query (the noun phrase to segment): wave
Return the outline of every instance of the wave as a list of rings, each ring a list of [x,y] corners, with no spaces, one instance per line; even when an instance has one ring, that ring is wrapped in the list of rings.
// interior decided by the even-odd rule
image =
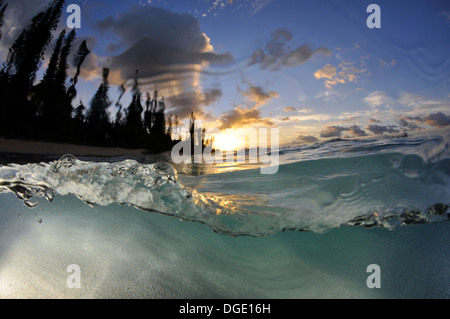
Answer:
[[[43,197],[51,201],[57,195],[75,195],[87,204],[105,206],[113,204],[131,205],[139,209],[174,216],[184,220],[203,223],[216,232],[230,235],[265,236],[285,230],[311,231],[320,233],[342,225],[369,227],[379,226],[391,229],[404,225],[447,221],[450,217],[450,161],[447,138],[429,138],[425,140],[397,141],[393,143],[381,143],[374,141],[335,141],[331,143],[292,149],[284,149],[285,160],[281,162],[278,173],[273,175],[261,175],[258,168],[222,172],[217,170],[207,174],[178,174],[176,169],[170,163],[162,162],[143,164],[130,159],[114,163],[82,161],[69,154],[56,161],[47,163],[0,166],[0,192],[12,192],[29,207],[34,207],[39,203],[38,198]],[[308,147],[314,148],[316,156],[308,159]]]

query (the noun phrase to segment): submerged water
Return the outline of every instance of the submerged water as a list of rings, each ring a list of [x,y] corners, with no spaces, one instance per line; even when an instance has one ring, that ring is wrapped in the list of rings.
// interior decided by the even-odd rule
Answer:
[[[448,247],[450,208],[450,169],[449,134],[440,136],[376,140],[337,140],[309,145],[281,148],[279,171],[272,175],[261,175],[259,165],[238,163],[174,165],[148,158],[146,164],[133,160],[111,159],[107,162],[80,160],[70,155],[47,163],[0,166],[0,297],[90,297],[223,298],[319,298],[366,297],[371,298],[450,297],[450,251]],[[366,284],[367,265],[378,264],[381,270],[381,288],[370,289]],[[66,266],[80,265],[82,288],[68,289]]]

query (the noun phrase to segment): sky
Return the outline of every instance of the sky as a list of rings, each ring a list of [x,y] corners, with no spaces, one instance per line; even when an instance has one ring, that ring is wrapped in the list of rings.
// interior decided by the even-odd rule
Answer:
[[[115,101],[120,94],[119,86],[125,83],[129,89],[123,99],[125,106],[137,69],[141,91],[153,93],[158,88],[158,97],[164,97],[167,114],[175,114],[186,123],[192,111],[205,127],[227,130],[249,127],[280,128],[280,144],[309,143],[332,138],[361,138],[403,134],[424,134],[429,131],[447,129],[450,125],[450,1],[351,0],[345,1],[323,0],[70,0],[65,5],[78,4],[81,9],[81,23],[74,49],[85,39],[91,52],[84,64],[78,88],[78,100],[87,105],[100,84],[102,67],[110,68],[111,99]],[[6,13],[0,45],[2,61],[6,58],[8,48],[34,15],[45,7],[47,0],[13,0]],[[377,4],[380,9],[381,28],[369,28],[366,22],[372,12],[366,12],[369,4]],[[66,28],[66,20],[70,13],[63,12],[59,28]],[[112,114],[117,110],[113,103],[109,110]],[[51,53],[52,41],[46,55],[47,60]]]

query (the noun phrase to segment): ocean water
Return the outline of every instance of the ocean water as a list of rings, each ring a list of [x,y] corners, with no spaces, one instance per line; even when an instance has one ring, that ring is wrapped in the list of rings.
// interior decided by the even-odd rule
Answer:
[[[450,223],[450,136],[447,132],[437,136],[354,140],[335,140],[308,145],[284,147],[280,149],[278,173],[261,175],[261,165],[244,163],[204,164],[178,164],[150,157],[139,159],[111,158],[107,159],[79,158],[67,154],[58,160],[31,164],[8,164],[0,167],[0,297],[5,298],[450,298]],[[69,285],[76,274],[79,286]],[[376,264],[380,271],[372,272],[369,266]],[[79,271],[73,273],[73,264]]]

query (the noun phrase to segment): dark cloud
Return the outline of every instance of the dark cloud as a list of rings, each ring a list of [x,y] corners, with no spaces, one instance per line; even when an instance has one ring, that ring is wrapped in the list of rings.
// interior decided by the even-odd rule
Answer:
[[[214,63],[232,61],[231,53],[220,54],[214,53],[208,37],[201,32],[198,20],[193,15],[176,13],[165,9],[147,6],[132,6],[128,11],[116,16],[110,16],[96,23],[96,29],[102,33],[111,33],[117,37],[118,41],[109,45],[109,51],[115,51],[119,48],[126,48],[123,52],[111,58],[111,68],[120,69],[124,78],[132,78],[136,69],[139,69],[141,77],[151,77],[167,72],[183,72],[187,70],[195,70],[195,66],[201,66],[207,63]]]
[[[198,91],[192,92],[183,92],[177,95],[172,96],[167,99],[171,107],[171,112],[176,114],[182,118],[189,117],[192,111],[199,115],[206,116],[201,106],[205,105],[207,106],[211,104],[217,100],[222,96],[222,90],[218,89],[211,89],[209,90],[205,90],[205,92]]]
[[[376,135],[379,135],[387,133],[398,133],[400,132],[398,128],[396,126],[392,125],[387,126],[373,125],[368,125],[366,129]]]
[[[424,123],[431,126],[436,127],[442,128],[448,126],[450,126],[450,115],[447,115],[441,112],[436,112],[438,113],[429,114],[425,116],[408,117],[407,119],[415,121]]]
[[[409,131],[420,130],[424,128],[418,126],[417,124],[413,122],[409,122],[404,119],[401,119],[396,122],[398,123],[400,128],[405,131]]]
[[[272,71],[276,71],[283,67],[294,67],[302,64],[308,61],[315,54],[331,55],[331,51],[327,48],[321,47],[315,50],[305,44],[292,50],[289,45],[293,37],[291,33],[286,30],[280,29],[273,32],[271,39],[265,46],[265,50],[261,49],[255,51],[250,58],[249,66],[256,64],[258,64],[261,69],[267,69]]]
[[[114,42],[109,43],[106,47],[110,54],[107,64],[112,70],[112,76],[111,83],[117,85],[135,77],[135,70],[139,70],[140,83],[144,90],[152,90],[156,87],[161,95],[165,96],[167,103],[167,107],[172,108],[174,112],[182,118],[188,116],[193,111],[199,114],[204,114],[202,107],[211,104],[221,96],[221,90],[203,90],[200,85],[200,75],[204,68],[213,63],[232,62],[232,56],[229,52],[221,54],[215,52],[207,35],[201,31],[199,21],[189,13],[180,14],[162,8],[135,5],[119,15],[106,17],[95,25],[95,29],[102,34],[107,34]]]
[[[357,137],[367,136],[367,133],[358,126],[356,125],[352,125],[354,126],[349,127],[350,134]]]
[[[318,141],[319,140],[315,137],[310,135],[304,136],[306,135],[299,135],[296,140],[295,142],[302,143],[314,143]]]
[[[328,126],[323,130],[321,131],[320,136],[320,137],[324,138],[337,137],[341,137],[342,132],[347,131],[351,130],[350,129],[346,127],[334,126]]]

